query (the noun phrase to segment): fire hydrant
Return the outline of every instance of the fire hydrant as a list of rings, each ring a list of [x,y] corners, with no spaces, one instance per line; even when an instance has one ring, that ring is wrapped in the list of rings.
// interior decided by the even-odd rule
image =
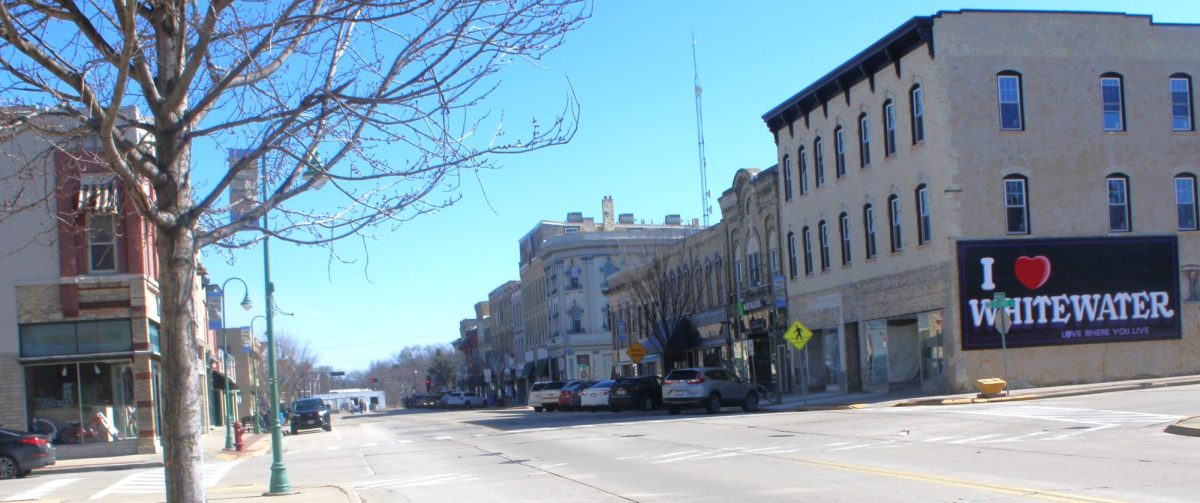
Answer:
[[[235,422],[233,426],[235,437],[235,447],[237,451],[243,451],[244,447],[243,436],[244,430],[243,426],[241,422]]]

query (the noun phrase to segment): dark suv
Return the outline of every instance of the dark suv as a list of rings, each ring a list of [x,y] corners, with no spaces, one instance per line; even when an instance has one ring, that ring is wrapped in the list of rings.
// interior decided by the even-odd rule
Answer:
[[[662,382],[658,375],[619,378],[610,390],[609,403],[612,411],[617,412],[623,409],[639,409],[647,411],[662,405]]]
[[[320,428],[327,432],[332,430],[330,412],[324,401],[318,398],[306,398],[297,400],[292,405],[289,419],[291,435],[296,435],[299,430]]]

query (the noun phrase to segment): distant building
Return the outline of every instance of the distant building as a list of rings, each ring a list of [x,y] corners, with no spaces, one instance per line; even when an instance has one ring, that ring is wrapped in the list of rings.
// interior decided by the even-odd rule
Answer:
[[[1197,233],[1197,178],[1200,148],[1195,125],[1193,76],[1200,75],[1200,25],[1155,24],[1150,17],[1098,13],[959,11],[914,18],[762,116],[777,141],[779,228],[787,253],[788,323],[799,321],[814,331],[807,367],[792,366],[812,389],[966,391],[979,378],[1002,376],[1004,369],[991,301],[999,293],[1017,301],[1006,309],[1013,321],[1006,339],[1010,382],[1022,387],[1193,373],[1200,369],[1200,237]]]

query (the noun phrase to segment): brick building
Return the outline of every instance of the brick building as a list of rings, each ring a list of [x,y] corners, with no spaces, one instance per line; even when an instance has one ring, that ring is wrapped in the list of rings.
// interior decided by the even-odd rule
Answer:
[[[1004,367],[990,302],[997,293],[1017,300],[1007,311],[1014,324],[1007,336],[1009,380],[1019,386],[1088,382],[1197,372],[1200,320],[1196,186],[1200,149],[1195,126],[1192,77],[1200,72],[1200,25],[1155,24],[1149,17],[1098,13],[959,11],[914,18],[762,116],[776,140],[779,163],[780,230],[788,247],[788,321],[800,321],[816,331],[803,381],[813,389],[847,390],[921,388],[927,391],[972,389],[975,378],[1000,376]]]

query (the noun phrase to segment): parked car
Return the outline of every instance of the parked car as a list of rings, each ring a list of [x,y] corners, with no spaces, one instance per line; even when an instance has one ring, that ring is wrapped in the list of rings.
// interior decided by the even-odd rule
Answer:
[[[558,402],[559,392],[568,383],[563,381],[545,381],[535,383],[530,390],[527,404],[537,412],[541,412],[543,410],[552,411],[558,408]]]
[[[56,464],[56,450],[45,437],[26,432],[0,428],[0,479],[7,479],[23,477],[29,474],[33,469]]]
[[[649,376],[625,377],[617,380],[610,391],[609,404],[613,412],[628,409],[640,409],[646,411],[662,406],[662,379],[656,375]]]
[[[320,428],[327,432],[332,430],[330,409],[325,402],[318,398],[303,398],[295,401],[290,409],[289,421],[291,434],[296,435],[300,430]]]
[[[603,380],[595,383],[591,386],[579,392],[580,400],[580,409],[594,412],[600,409],[609,407],[610,395],[610,389],[615,384],[615,380]]]
[[[558,400],[558,404],[560,409],[568,411],[579,409],[581,401],[579,394],[581,390],[595,383],[592,381],[571,381],[560,390]]]
[[[751,383],[743,381],[731,371],[721,368],[705,367],[678,369],[672,370],[663,381],[662,398],[670,414],[679,414],[683,408],[704,407],[708,413],[717,413],[722,406],[741,406],[746,413],[758,410],[759,396],[756,386]]]
[[[441,398],[446,408],[466,408],[481,407],[485,406],[485,401],[483,397],[474,392],[452,392]]]
[[[445,394],[441,393],[420,393],[415,395],[412,399],[413,406],[416,407],[432,408],[436,406],[439,399]]]

